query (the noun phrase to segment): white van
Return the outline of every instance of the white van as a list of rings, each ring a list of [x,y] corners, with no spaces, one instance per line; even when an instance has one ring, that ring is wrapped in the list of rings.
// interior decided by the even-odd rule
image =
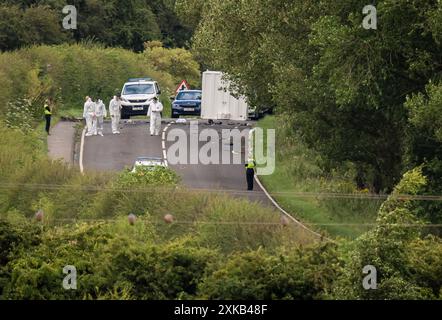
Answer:
[[[128,119],[132,116],[143,115],[147,116],[149,102],[155,97],[158,97],[158,99],[161,92],[160,88],[157,82],[150,78],[133,78],[128,80],[124,85],[121,93],[122,107],[121,115],[122,119]]]
[[[229,84],[223,80],[223,73],[216,71],[207,71],[203,73],[202,91],[201,119],[222,120],[247,121],[248,117],[248,105],[246,101],[243,97],[235,98],[229,90]]]

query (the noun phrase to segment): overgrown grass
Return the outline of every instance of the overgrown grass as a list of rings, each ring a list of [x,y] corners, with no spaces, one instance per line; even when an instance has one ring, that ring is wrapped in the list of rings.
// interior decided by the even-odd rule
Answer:
[[[66,106],[62,107],[58,113],[58,116],[63,118],[75,120],[76,119],[82,119],[83,117],[83,110],[82,106],[78,105],[80,106]]]
[[[34,46],[11,52],[0,53],[0,94],[5,102],[19,98],[52,97],[56,102],[54,113],[63,116],[78,118],[82,117],[84,98],[87,95],[100,98],[108,104],[111,98],[122,89],[123,84],[130,78],[148,76],[158,81],[162,91],[161,100],[165,106],[164,117],[170,117],[170,104],[169,97],[183,77],[191,79],[195,83],[200,75],[197,66],[190,53],[186,54],[184,60],[180,62],[188,66],[177,73],[176,63],[162,65],[157,61],[160,57],[153,58],[150,51],[138,54],[130,51],[118,48],[105,48],[98,45],[64,44],[55,46]],[[185,50],[178,50],[160,48],[161,53],[168,56],[168,60],[174,60],[176,55],[182,55]],[[0,105],[0,113],[5,111],[7,104]]]
[[[276,169],[272,175],[260,177],[266,188],[285,209],[316,229],[325,230],[334,236],[339,236],[349,238],[354,238],[371,228],[368,224],[373,223],[382,200],[364,199],[327,198],[320,193],[340,193],[360,195],[368,192],[367,190],[357,191],[353,181],[354,172],[351,164],[328,173],[321,168],[321,156],[307,148],[295,137],[289,138],[283,124],[279,123],[279,119],[275,116],[268,116],[259,121],[258,126],[264,129],[276,129]],[[291,193],[298,193],[289,195],[278,195],[278,192]],[[310,193],[304,196],[299,193]]]
[[[218,249],[224,252],[253,250],[262,247],[272,250],[282,244],[308,243],[313,240],[311,236],[297,230],[295,226],[282,227],[278,213],[248,201],[220,195],[205,194],[189,191],[183,186],[177,185],[167,172],[155,172],[155,176],[148,179],[151,173],[136,172],[141,176],[135,176],[128,171],[117,174],[89,172],[85,175],[80,174],[78,169],[48,159],[44,147],[44,143],[40,137],[40,129],[27,135],[17,130],[8,129],[3,127],[0,131],[1,136],[0,161],[0,178],[3,184],[0,194],[0,217],[6,217],[11,214],[17,214],[31,219],[37,210],[42,209],[45,213],[45,220],[49,225],[94,220],[111,220],[125,218],[131,213],[143,217],[156,224],[160,240],[165,242],[185,236],[193,235],[201,246]],[[162,220],[166,214],[173,214],[176,223],[169,225]]]
[[[341,240],[341,246],[331,243],[315,243],[308,234],[304,234],[292,225],[282,226],[277,212],[242,199],[191,191],[179,185],[173,172],[162,170],[132,174],[128,171],[117,174],[91,173],[82,176],[76,169],[48,159],[36,132],[32,131],[27,134],[0,126],[0,299],[287,299],[360,298],[361,269],[367,260],[366,253],[372,254],[370,261],[400,263],[412,278],[404,278],[396,289],[380,288],[380,295],[372,298],[394,299],[402,296],[404,284],[415,284],[414,279],[424,279],[422,286],[427,292],[417,291],[405,298],[436,299],[440,290],[438,263],[442,259],[440,242],[432,241],[416,249],[408,256],[398,259],[402,252],[409,252],[408,247],[401,248],[407,241],[397,225],[397,217],[392,217],[393,229],[381,229],[389,236],[394,231],[384,248],[384,235],[380,232],[373,233],[379,240],[366,237],[361,249]],[[64,290],[60,284],[62,271],[65,265],[74,265],[78,273],[78,290]],[[298,208],[307,216],[321,220],[322,199],[315,201],[301,201]],[[394,199],[387,204],[385,214],[400,202]],[[136,213],[137,219],[132,226],[128,220],[128,213]],[[167,223],[163,220],[164,214],[172,214],[175,222]],[[43,221],[35,220],[34,213],[43,209]],[[313,178],[307,183],[310,189],[316,185]],[[422,260],[421,256],[428,252],[428,248],[436,248]],[[437,288],[432,296],[428,288]],[[415,268],[428,261],[421,270]]]

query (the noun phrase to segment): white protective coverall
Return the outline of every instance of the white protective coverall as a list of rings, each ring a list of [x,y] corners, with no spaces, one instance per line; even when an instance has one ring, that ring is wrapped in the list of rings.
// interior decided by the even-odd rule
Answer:
[[[97,119],[97,130],[99,135],[102,136],[103,136],[103,126],[104,118],[107,117],[107,111],[105,106],[102,100],[98,99],[96,106],[95,112]]]
[[[87,131],[86,136],[90,136],[98,134],[97,133],[96,122],[95,107],[95,103],[90,99],[92,98],[88,98],[85,103],[84,105],[84,109],[83,116],[85,118],[87,127]]]
[[[115,134],[119,134],[119,124],[121,116],[121,111],[122,107],[121,104],[121,100],[118,100],[115,96],[110,102],[109,107],[109,111],[112,121],[112,133]]]
[[[158,136],[160,132],[161,126],[161,112],[163,111],[163,107],[162,103],[154,99],[150,102],[149,106],[148,115],[150,118],[150,134]]]

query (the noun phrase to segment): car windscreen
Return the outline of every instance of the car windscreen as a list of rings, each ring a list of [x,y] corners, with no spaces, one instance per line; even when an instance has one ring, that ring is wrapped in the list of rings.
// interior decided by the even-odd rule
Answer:
[[[135,166],[162,166],[163,164],[161,160],[137,160]]]
[[[130,85],[127,85],[125,86],[123,94],[126,95],[145,94],[154,94],[155,92],[154,85],[152,84],[134,84]]]
[[[201,96],[202,96],[201,92],[181,92],[177,94],[176,100],[201,100]]]

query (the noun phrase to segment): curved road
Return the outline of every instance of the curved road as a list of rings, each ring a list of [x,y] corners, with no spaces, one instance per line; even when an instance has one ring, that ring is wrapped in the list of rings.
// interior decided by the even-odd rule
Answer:
[[[246,193],[246,185],[244,164],[245,150],[244,140],[239,150],[234,150],[229,141],[221,139],[221,133],[223,129],[231,129],[248,130],[244,123],[228,123],[209,125],[202,120],[197,130],[189,126],[189,121],[185,124],[178,124],[167,120],[162,123],[162,131],[163,135],[151,137],[148,131],[149,121],[134,120],[136,121],[122,121],[120,127],[121,135],[112,135],[109,122],[105,123],[104,137],[97,136],[85,137],[83,151],[83,166],[85,171],[94,170],[104,171],[111,170],[118,171],[132,166],[136,158],[140,156],[164,157],[163,146],[167,151],[176,141],[167,141],[167,137],[179,129],[188,139],[187,147],[185,153],[190,161],[190,137],[198,138],[198,133],[205,129],[215,129],[219,134],[220,138],[216,141],[209,141],[219,150],[220,156],[223,150],[231,155],[229,163],[233,163],[233,155],[241,153],[241,164],[174,164],[170,161],[169,166],[180,175],[184,184],[192,188],[221,191],[237,196],[247,197],[252,201],[257,201],[268,206],[273,206],[259,186],[255,182],[255,191]],[[199,142],[198,147],[198,153],[207,142]],[[175,155],[181,155],[178,150]]]

